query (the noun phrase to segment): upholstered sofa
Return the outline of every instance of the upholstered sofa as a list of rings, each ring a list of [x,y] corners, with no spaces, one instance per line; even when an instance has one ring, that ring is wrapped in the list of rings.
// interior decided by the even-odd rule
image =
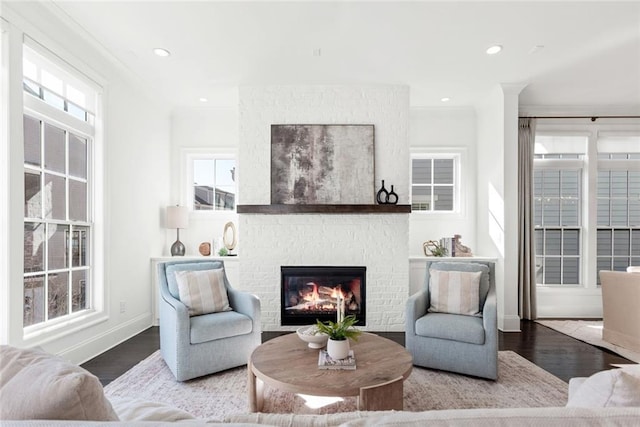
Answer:
[[[196,419],[189,414],[165,404],[128,399],[107,399],[97,378],[83,369],[36,349],[20,349],[0,345],[0,423],[3,427],[20,426],[151,426],[186,425],[264,426],[323,427],[337,426],[350,427],[375,426],[543,426],[571,427],[596,426],[640,426],[640,369],[628,376],[620,370],[599,373],[589,378],[572,380],[568,406],[560,408],[483,409],[448,410],[417,412],[393,411],[369,412],[352,412],[324,415],[305,415],[249,413],[209,420]],[[624,407],[609,407],[620,404],[635,405]]]

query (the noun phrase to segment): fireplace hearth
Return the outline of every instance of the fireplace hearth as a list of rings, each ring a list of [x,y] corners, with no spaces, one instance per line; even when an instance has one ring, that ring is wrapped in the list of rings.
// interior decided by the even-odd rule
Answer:
[[[355,315],[358,320],[357,325],[366,326],[366,300],[365,296],[366,288],[366,267],[352,266],[281,266],[281,325],[305,325],[312,324],[319,320],[324,321],[329,320],[336,321],[339,293],[344,300],[345,315]]]

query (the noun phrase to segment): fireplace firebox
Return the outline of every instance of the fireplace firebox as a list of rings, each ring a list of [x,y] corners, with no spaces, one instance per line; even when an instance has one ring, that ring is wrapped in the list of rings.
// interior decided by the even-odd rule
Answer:
[[[281,325],[305,325],[314,323],[318,320],[324,321],[329,320],[336,321],[338,301],[338,296],[340,292],[344,302],[345,315],[355,315],[358,320],[357,325],[366,326],[366,300],[365,296],[366,288],[366,267],[336,266],[281,266]]]

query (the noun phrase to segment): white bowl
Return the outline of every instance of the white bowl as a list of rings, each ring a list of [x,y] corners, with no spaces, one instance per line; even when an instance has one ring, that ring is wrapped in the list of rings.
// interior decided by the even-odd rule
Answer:
[[[308,348],[319,349],[325,346],[328,340],[328,335],[320,333],[316,334],[309,333],[316,330],[317,330],[315,325],[310,326],[304,326],[297,329],[297,334],[300,339],[308,343]]]

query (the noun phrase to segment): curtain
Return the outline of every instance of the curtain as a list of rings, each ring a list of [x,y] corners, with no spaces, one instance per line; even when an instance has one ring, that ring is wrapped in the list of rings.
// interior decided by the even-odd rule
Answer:
[[[521,319],[536,320],[536,296],[534,223],[533,186],[533,165],[535,134],[535,119],[523,118],[519,120],[518,149],[518,220],[519,224],[518,239],[518,283],[519,305],[519,315]]]

